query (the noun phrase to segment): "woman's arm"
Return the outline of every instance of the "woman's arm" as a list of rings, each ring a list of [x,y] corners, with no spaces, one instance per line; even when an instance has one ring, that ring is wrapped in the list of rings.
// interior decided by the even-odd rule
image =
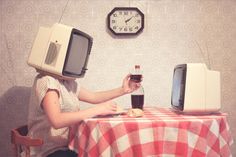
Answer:
[[[82,87],[80,89],[79,96],[79,100],[93,104],[96,104],[101,103],[107,101],[108,101],[115,98],[125,94],[122,88],[117,88],[112,90],[99,92],[93,92],[86,89]]]
[[[135,90],[140,87],[140,83],[136,83],[132,81],[130,81],[130,74],[124,78],[123,83],[121,87],[106,91],[98,92],[93,92],[86,89],[82,87],[81,87],[78,98],[82,101],[83,101],[94,104],[102,103],[103,102],[108,101],[115,98],[123,95],[129,93],[133,92]]]
[[[55,90],[48,90],[42,102],[42,106],[52,126],[56,129],[70,126],[77,123],[82,120],[88,118],[98,115],[114,114],[116,111],[116,104],[115,104],[112,102],[106,102],[100,105],[88,109],[75,112],[61,112],[59,102],[59,95],[57,91]]]

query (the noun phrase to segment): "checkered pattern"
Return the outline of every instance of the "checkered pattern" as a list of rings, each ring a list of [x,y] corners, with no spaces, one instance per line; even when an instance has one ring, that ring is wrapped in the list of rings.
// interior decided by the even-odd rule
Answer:
[[[113,156],[118,157],[122,156],[139,157],[145,156],[160,157],[206,157],[217,157],[221,156],[226,157],[231,156],[230,147],[233,143],[226,117],[227,115],[223,113],[211,115],[192,116],[190,115],[180,115],[166,108],[144,108],[144,116],[140,118],[131,118],[125,115],[114,117],[93,118],[87,119],[79,124],[77,128],[71,129],[69,148],[78,152],[78,156],[85,156],[92,157],[99,156],[106,157]]]

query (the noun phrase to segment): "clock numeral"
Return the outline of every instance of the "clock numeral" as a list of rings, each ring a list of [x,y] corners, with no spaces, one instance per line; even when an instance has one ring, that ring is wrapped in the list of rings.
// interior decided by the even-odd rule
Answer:
[[[124,29],[125,32],[129,30],[128,29],[126,26]]]
[[[122,15],[122,11],[119,11],[119,15]]]
[[[136,20],[137,23],[141,23],[141,20]]]
[[[131,28],[130,26],[129,31],[132,32],[133,30],[132,26]]]
[[[117,29],[117,26],[115,26],[111,27],[115,30]]]
[[[117,14],[115,13],[114,12],[113,17],[117,17]]]
[[[110,21],[113,23],[116,23],[116,21],[114,20]]]
[[[124,15],[128,15],[128,11],[126,11],[125,10]]]
[[[139,27],[137,26],[133,29],[137,29],[138,31]]]
[[[139,14],[137,13],[136,12],[135,17],[139,17]]]
[[[122,31],[122,27],[119,27],[119,31]]]

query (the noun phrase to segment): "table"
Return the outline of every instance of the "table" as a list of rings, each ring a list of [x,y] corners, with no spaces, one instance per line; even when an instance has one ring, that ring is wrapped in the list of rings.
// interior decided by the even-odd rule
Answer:
[[[170,109],[166,108],[149,107],[144,109],[144,116],[140,118],[131,118],[126,115],[91,118],[85,120],[80,123],[70,131],[69,144],[69,148],[78,152],[78,156],[99,157],[97,156],[107,157],[114,156],[118,157],[122,156],[135,157],[147,156],[158,157],[179,157],[177,156],[186,157],[216,157],[221,156],[226,157],[231,156],[230,147],[232,145],[233,141],[227,120],[227,114],[223,113],[196,116],[192,115],[185,115],[176,113]]]

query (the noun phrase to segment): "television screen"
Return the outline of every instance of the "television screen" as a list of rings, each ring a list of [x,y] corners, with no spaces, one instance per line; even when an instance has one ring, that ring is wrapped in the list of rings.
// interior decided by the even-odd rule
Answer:
[[[72,33],[66,56],[65,62],[63,70],[63,75],[80,77],[84,75],[86,68],[87,64],[88,56],[90,52],[92,44],[92,39],[88,36],[85,34],[74,29],[72,32]]]
[[[171,104],[172,102],[173,107],[177,108],[181,110],[183,110],[184,98],[185,88],[186,72],[186,64],[181,64],[183,65],[178,65],[174,70],[173,78],[172,95]]]

